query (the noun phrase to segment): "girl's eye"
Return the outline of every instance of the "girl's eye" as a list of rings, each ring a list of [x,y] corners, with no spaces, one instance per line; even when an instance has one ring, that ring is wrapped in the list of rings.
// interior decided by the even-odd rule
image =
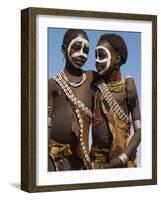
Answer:
[[[75,45],[71,48],[74,50],[76,50],[76,51],[81,49],[81,46],[79,45]]]
[[[100,59],[102,59],[106,58],[106,55],[105,54],[101,54],[99,55]]]
[[[89,50],[89,48],[88,47],[84,47],[83,52],[87,54],[88,54]]]
[[[81,48],[81,44],[80,43],[76,43],[72,45],[72,49],[75,50],[80,50]]]
[[[102,59],[108,58],[108,56],[106,52],[104,51],[99,51],[98,54],[99,58]]]

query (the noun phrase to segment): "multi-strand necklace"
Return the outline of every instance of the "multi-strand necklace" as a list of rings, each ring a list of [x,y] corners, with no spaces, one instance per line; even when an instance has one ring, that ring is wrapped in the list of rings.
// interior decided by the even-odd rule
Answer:
[[[121,79],[120,81],[111,82],[107,83],[107,86],[110,92],[114,92],[118,93],[122,92],[125,93],[125,79]]]
[[[67,80],[64,77],[64,72],[61,72],[54,78],[58,84],[62,89],[70,101],[77,107],[75,111],[77,116],[80,130],[80,135],[79,140],[80,138],[80,143],[81,151],[84,156],[84,158],[83,159],[86,164],[86,166],[91,167],[90,157],[89,157],[84,141],[83,136],[84,130],[84,126],[82,116],[80,112],[81,109],[91,120],[92,118],[92,113],[90,109],[80,100],[77,98],[68,84]]]
[[[59,85],[63,90],[66,95],[71,101],[74,105],[78,106],[78,108],[80,108],[88,117],[92,118],[92,113],[90,109],[80,100],[76,97],[69,85],[67,83],[62,74],[62,72],[59,74],[54,78]]]
[[[67,84],[73,87],[79,87],[80,86],[85,82],[86,78],[86,74],[84,73],[83,72],[81,81],[77,81],[79,82],[69,80],[63,71],[62,70],[61,74],[66,82],[67,82]]]

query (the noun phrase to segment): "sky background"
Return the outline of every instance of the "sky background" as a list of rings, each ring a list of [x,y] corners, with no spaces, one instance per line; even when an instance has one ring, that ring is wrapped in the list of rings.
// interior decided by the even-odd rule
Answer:
[[[128,57],[127,61],[121,68],[122,76],[125,77],[130,74],[135,79],[135,83],[138,91],[138,95],[140,100],[141,96],[140,91],[141,93],[141,33],[135,32],[130,32],[106,31],[88,30],[84,29],[87,34],[89,38],[89,54],[88,59],[85,64],[83,68],[85,70],[92,70],[96,71],[95,64],[95,49],[97,42],[102,34],[109,33],[115,33],[121,35],[125,41],[127,45],[128,49]],[[50,78],[58,73],[63,69],[65,64],[65,60],[63,55],[61,51],[61,47],[63,40],[64,34],[67,30],[68,29],[56,28],[48,28],[48,78]]]
[[[136,87],[138,92],[139,102],[141,106],[141,33],[137,32],[114,31],[90,30],[85,29],[83,30],[87,33],[89,40],[89,52],[88,59],[83,67],[84,70],[91,70],[96,71],[95,64],[95,48],[100,36],[106,33],[115,33],[121,35],[125,41],[126,44],[128,48],[128,57],[126,62],[121,68],[121,72],[123,77],[125,77],[129,75],[133,77],[135,80]],[[49,79],[54,76],[58,73],[64,68],[65,64],[65,60],[63,55],[61,51],[61,47],[63,40],[64,34],[67,30],[68,29],[58,28],[48,28],[48,77]],[[138,166],[141,166],[141,152],[140,145],[138,149],[138,154],[137,158],[138,162]],[[90,144],[91,142],[91,136],[90,138]]]

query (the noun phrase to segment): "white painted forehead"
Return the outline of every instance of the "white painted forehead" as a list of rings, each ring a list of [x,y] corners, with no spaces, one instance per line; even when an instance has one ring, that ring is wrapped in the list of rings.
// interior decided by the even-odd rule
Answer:
[[[106,52],[110,52],[109,49],[101,45],[100,45],[96,47],[97,51],[98,49],[102,49],[106,51]]]
[[[110,59],[111,57],[111,53],[109,49],[101,45],[97,46],[96,49],[98,54],[98,49],[103,49],[107,54]]]
[[[78,42],[83,42],[81,43],[86,44],[86,46],[90,46],[89,45],[88,39],[87,41],[86,39],[79,36],[71,40],[70,44],[68,45],[70,46],[75,43]]]

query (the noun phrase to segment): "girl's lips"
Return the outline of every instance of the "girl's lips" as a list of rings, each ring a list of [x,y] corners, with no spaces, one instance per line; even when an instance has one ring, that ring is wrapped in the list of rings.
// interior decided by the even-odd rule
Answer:
[[[79,66],[82,66],[84,63],[85,62],[75,61],[75,64]]]
[[[75,59],[74,62],[79,65],[83,65],[84,64],[86,60],[84,59]]]
[[[96,66],[97,71],[102,71],[104,69],[102,67],[98,66]]]

